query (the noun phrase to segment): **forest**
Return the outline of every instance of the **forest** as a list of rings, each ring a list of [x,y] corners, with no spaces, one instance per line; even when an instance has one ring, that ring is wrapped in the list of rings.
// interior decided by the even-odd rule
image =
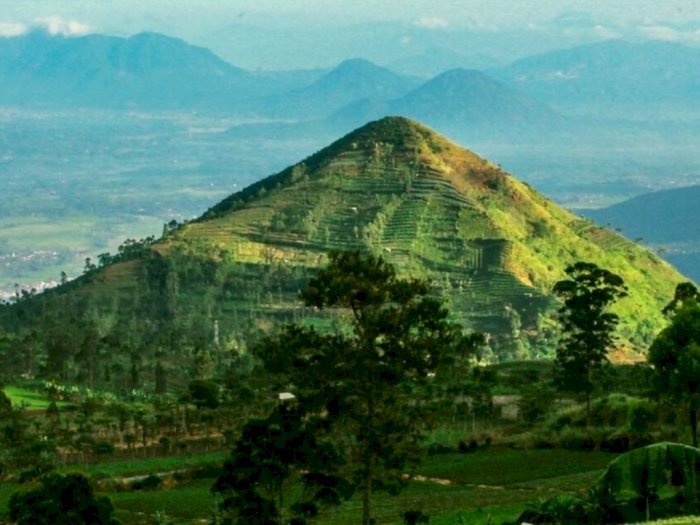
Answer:
[[[553,289],[558,298],[557,329],[559,337],[553,360],[489,363],[487,336],[456,323],[426,280],[399,277],[394,267],[380,257],[356,251],[330,252],[327,265],[307,276],[287,276],[300,287],[298,316],[267,330],[257,327],[246,341],[223,341],[216,324],[198,341],[152,329],[150,341],[128,340],[136,332],[124,324],[120,351],[128,358],[100,366],[115,345],[94,331],[75,330],[75,338],[19,340],[7,333],[2,338],[3,362],[9,365],[21,347],[22,362],[4,370],[0,410],[2,448],[0,505],[11,523],[230,523],[247,524],[358,523],[623,523],[698,514],[697,472],[697,346],[700,342],[700,295],[692,283],[681,283],[663,310],[667,325],[649,346],[647,363],[614,364],[608,354],[617,343],[619,319],[609,308],[630,293],[621,277],[590,262],[573,263]],[[123,262],[142,253],[131,240],[114,256]],[[32,297],[19,297],[11,311],[20,320]],[[156,350],[176,341],[181,345],[179,355]],[[55,316],[41,330],[72,321]],[[135,309],[133,324],[147,315]]]

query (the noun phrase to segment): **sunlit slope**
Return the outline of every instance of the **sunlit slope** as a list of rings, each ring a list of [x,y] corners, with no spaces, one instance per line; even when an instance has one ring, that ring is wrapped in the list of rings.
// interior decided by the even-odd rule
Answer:
[[[422,125],[403,118],[391,117],[365,125],[308,159],[229,197],[208,211],[201,220],[185,225],[156,247],[163,256],[195,246],[204,246],[219,259],[249,266],[312,268],[324,263],[327,250],[361,248],[382,255],[405,274],[432,279],[438,293],[444,293],[455,316],[474,328],[496,333],[510,329],[513,311],[518,313],[523,329],[534,329],[539,314],[552,309],[551,289],[567,265],[580,260],[592,261],[622,276],[630,288],[630,294],[617,308],[623,319],[623,335],[640,343],[652,336],[662,323],[660,311],[683,277],[653,254],[618,235],[571,214],[493,164],[452,143]]]
[[[129,244],[117,256],[100,257],[97,265],[80,278],[48,292],[0,309],[0,323],[5,330],[48,334],[46,345],[88,329],[109,348],[103,359],[125,363],[138,353],[152,370],[156,361],[174,371],[173,377],[186,377],[190,372],[187,363],[208,348],[239,349],[272,327],[289,321],[311,323],[331,330],[339,325],[336,313],[304,308],[297,297],[314,271],[326,263],[328,250],[358,249],[380,255],[396,266],[401,274],[431,280],[434,294],[443,297],[454,319],[491,335],[489,345],[495,359],[551,357],[556,344],[555,299],[550,292],[554,283],[563,277],[566,266],[577,261],[590,261],[621,275],[629,287],[629,296],[615,306],[622,319],[621,336],[641,351],[665,324],[660,312],[684,277],[648,250],[568,212],[491,163],[454,144],[424,126],[404,118],[392,117],[373,122],[355,131],[302,162],[230,196],[195,221],[167,230],[155,244]]]

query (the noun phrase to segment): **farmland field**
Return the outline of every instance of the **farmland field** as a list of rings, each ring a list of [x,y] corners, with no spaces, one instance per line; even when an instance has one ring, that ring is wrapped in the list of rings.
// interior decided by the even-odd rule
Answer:
[[[462,523],[478,525],[514,520],[529,504],[563,491],[585,491],[615,456],[599,452],[576,452],[560,450],[517,450],[493,448],[465,454],[457,453],[426,457],[416,479],[410,482],[402,493],[396,498],[379,492],[374,498],[378,524],[400,524],[402,513],[409,510],[419,510],[430,516],[432,524],[443,525]],[[124,525],[148,525],[156,522],[156,515],[178,518],[173,523],[193,525],[211,519],[215,501],[209,490],[214,479],[199,479],[152,491],[104,491],[113,500],[117,516]],[[223,461],[225,452],[184,458],[122,462],[88,467],[84,471],[95,479],[108,475],[116,477],[137,473],[160,472],[181,468],[189,468]],[[360,512],[361,500],[356,496],[344,505],[326,510],[316,523],[339,525],[356,523]],[[11,492],[19,487],[15,484],[2,484],[0,488],[0,504],[4,511]]]

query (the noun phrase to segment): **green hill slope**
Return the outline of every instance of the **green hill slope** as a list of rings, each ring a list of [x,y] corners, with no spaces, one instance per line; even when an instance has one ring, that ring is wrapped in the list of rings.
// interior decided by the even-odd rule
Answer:
[[[634,291],[620,310],[659,323],[658,307],[666,301],[681,276],[653,254],[618,235],[567,212],[529,187],[485,160],[443,138],[423,126],[402,118],[387,118],[362,127],[306,161],[258,183],[215,206],[200,221],[186,226],[170,241],[175,245],[196,239],[234,252],[237,259],[254,265],[266,260],[311,267],[327,249],[361,248],[380,253],[405,272],[432,279],[450,299],[452,308],[466,323],[483,330],[502,331],[509,309],[514,307],[529,326],[550,301],[550,286],[562,277],[564,267],[575,260],[590,260],[621,274]]]
[[[659,312],[683,277],[654,254],[616,234],[569,213],[491,163],[454,144],[420,124],[396,116],[369,123],[298,164],[238,192],[207,211],[202,218],[169,231],[158,243],[123,253],[114,261],[51,293],[19,304],[27,312],[38,309],[35,304],[69,305],[77,320],[91,318],[99,335],[141,334],[130,348],[141,348],[142,355],[159,355],[174,367],[177,355],[195,356],[199,350],[212,346],[215,320],[219,344],[229,349],[238,346],[253,329],[266,329],[280,322],[296,320],[332,325],[335,320],[301,308],[296,295],[314,269],[325,263],[327,250],[363,249],[383,256],[404,274],[432,280],[436,294],[443,295],[454,317],[469,327],[492,334],[492,347],[499,358],[524,357],[551,352],[552,285],[563,276],[565,266],[579,260],[591,261],[623,276],[631,294],[618,305],[624,338],[643,348],[664,323]],[[17,306],[5,312],[4,319],[19,315]]]

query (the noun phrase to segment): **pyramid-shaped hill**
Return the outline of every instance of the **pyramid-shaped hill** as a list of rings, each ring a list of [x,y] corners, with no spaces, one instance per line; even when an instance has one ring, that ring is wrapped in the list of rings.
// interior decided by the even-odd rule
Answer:
[[[661,323],[660,308],[669,301],[676,283],[683,279],[674,269],[645,249],[568,212],[496,166],[417,123],[400,117],[388,117],[360,128],[310,158],[225,199],[196,222],[186,225],[162,246],[162,250],[195,241],[219,248],[239,263],[313,268],[323,263],[326,251],[358,248],[380,254],[406,274],[430,279],[449,299],[449,307],[470,326],[500,334],[518,324],[512,318],[516,311],[522,327],[535,329],[539,314],[551,308],[551,285],[563,277],[565,266],[579,260],[592,261],[623,276],[632,291],[619,310],[625,315],[629,339],[638,331],[648,338],[652,327],[640,328],[635,320],[648,319],[655,328]]]
[[[220,337],[238,340],[254,326],[266,329],[280,322],[305,320],[332,325],[332,315],[303,309],[298,300],[298,292],[316,268],[325,264],[328,250],[358,249],[378,254],[398,267],[400,274],[431,280],[436,295],[442,295],[453,316],[467,326],[490,333],[494,350],[508,357],[537,356],[552,349],[552,319],[556,306],[551,290],[554,283],[563,277],[565,266],[577,261],[590,261],[621,275],[629,287],[629,296],[617,305],[623,337],[642,350],[664,323],[660,311],[671,298],[676,284],[686,279],[652,253],[618,235],[566,211],[498,167],[415,122],[391,116],[362,127],[300,163],[228,197],[197,220],[167,232],[162,239],[139,255],[103,267],[54,292],[55,300],[74,294],[90,297],[91,308],[115,318],[114,313],[160,323],[164,327],[212,326],[216,319]]]

